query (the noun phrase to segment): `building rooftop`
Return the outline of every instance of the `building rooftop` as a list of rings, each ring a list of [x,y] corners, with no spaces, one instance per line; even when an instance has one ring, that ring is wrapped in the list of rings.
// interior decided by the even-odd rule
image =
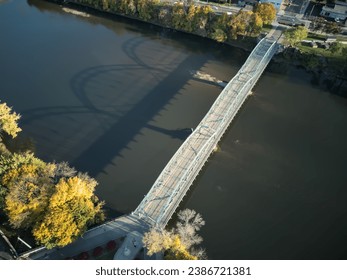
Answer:
[[[323,8],[324,11],[339,13],[343,14],[347,14],[347,3],[341,2],[336,2],[334,6],[333,7],[325,6]]]

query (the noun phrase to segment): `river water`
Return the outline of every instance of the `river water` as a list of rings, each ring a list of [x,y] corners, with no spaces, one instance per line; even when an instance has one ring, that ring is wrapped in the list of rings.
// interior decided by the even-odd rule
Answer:
[[[217,85],[194,76],[196,70],[227,82],[235,74],[247,57],[246,52],[196,37],[166,30],[119,17],[109,19],[87,14],[75,15],[63,10],[60,6],[38,0],[9,0],[0,2],[0,69],[1,73],[0,98],[21,114],[22,140],[33,142],[38,156],[48,161],[68,161],[80,171],[87,172],[98,180],[97,195],[105,201],[110,217],[130,212],[135,209],[171,156],[201,119],[221,91]],[[212,259],[347,259],[347,175],[345,164],[347,157],[347,99],[330,94],[311,84],[311,76],[299,69],[271,63],[220,144],[220,150],[212,156],[182,203],[181,208],[192,208],[203,215],[206,223],[201,232],[208,257]]]

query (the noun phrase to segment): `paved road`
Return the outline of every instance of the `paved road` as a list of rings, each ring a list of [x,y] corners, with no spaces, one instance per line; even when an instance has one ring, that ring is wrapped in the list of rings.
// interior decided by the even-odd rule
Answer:
[[[105,245],[109,241],[125,237],[132,232],[138,232],[143,233],[149,230],[148,224],[130,215],[125,215],[90,230],[77,240],[71,244],[62,248],[48,250],[43,247],[21,255],[22,258],[39,259],[56,260],[68,258],[75,256],[79,254],[93,249],[99,246]],[[131,252],[131,256],[135,256],[142,244],[138,244],[140,246]]]

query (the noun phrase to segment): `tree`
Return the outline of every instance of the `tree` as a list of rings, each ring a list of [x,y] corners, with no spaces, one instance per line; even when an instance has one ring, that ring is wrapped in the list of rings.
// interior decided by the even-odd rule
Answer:
[[[190,253],[182,242],[179,236],[178,235],[174,235],[170,248],[167,251],[165,255],[165,259],[168,260],[197,260],[198,258]]]
[[[98,201],[94,194],[95,186],[97,185],[96,181],[85,174],[80,174],[76,176],[68,179],[62,178],[55,187],[54,193],[50,198],[48,208],[43,219],[34,226],[33,230],[33,234],[37,241],[44,245],[48,248],[52,248],[56,246],[65,246],[78,238],[86,230],[88,226],[93,224],[103,218],[102,207],[103,203],[98,202]]]
[[[42,219],[45,214],[46,208],[47,207],[52,190],[52,179],[54,166],[50,164],[46,164],[42,162],[36,162],[38,163],[25,164],[15,169],[11,169],[2,177],[2,184],[6,186],[8,191],[5,200],[5,208],[11,225],[15,228],[19,228],[28,229],[35,225],[36,222]]]
[[[332,43],[331,44],[329,50],[332,54],[338,54],[342,52],[343,48],[343,44],[339,42],[334,42]]]
[[[0,156],[0,206],[4,207],[10,223],[13,228],[32,229],[35,238],[37,242],[44,245],[48,248],[66,245],[73,241],[84,232],[91,225],[104,219],[102,208],[103,203],[98,201],[94,193],[97,182],[84,173],[78,173],[66,163],[53,164],[44,162],[38,159],[31,153],[24,154],[12,154],[9,156]]]
[[[219,42],[223,42],[227,40],[230,27],[230,25],[231,17],[225,13],[221,14],[223,15],[212,17],[211,28],[208,35],[211,38]]]
[[[273,4],[269,3],[260,3],[262,4],[257,4],[255,7],[254,12],[258,14],[262,20],[264,24],[271,24],[275,18],[276,16],[276,10]]]
[[[8,193],[10,187],[15,188],[15,183],[19,188],[18,184],[24,184],[23,180],[25,180],[25,175],[23,179],[23,174],[21,174],[21,170],[23,166],[28,165],[32,165],[38,168],[44,168],[44,162],[35,157],[33,154],[28,152],[20,154],[7,152],[8,153],[0,155],[0,209],[4,209],[5,198]],[[33,181],[33,178],[30,179]]]
[[[94,193],[97,182],[84,173],[79,173],[65,162],[61,163],[47,163],[35,157],[33,153],[28,152],[20,153],[14,153],[4,148],[0,140],[0,210],[4,210],[11,226],[15,229],[31,229],[37,242],[43,244],[49,248],[66,245],[74,240],[85,231],[87,227],[104,219],[104,215],[102,210],[103,202],[99,202]],[[14,112],[3,102],[0,106],[0,128],[14,138],[20,130],[16,122],[20,116]]]
[[[186,209],[178,212],[177,218],[178,220],[176,224],[176,228],[174,230],[175,233],[180,236],[180,238],[185,247],[189,249],[194,245],[200,244],[203,239],[197,233],[204,224],[205,226],[205,222],[199,213],[194,210]]]
[[[184,27],[184,30],[191,33],[192,32],[193,32],[198,28],[197,19],[197,15],[198,7],[193,4],[191,4],[188,8],[185,21],[186,23]]]
[[[180,236],[171,232],[164,230],[159,230],[152,228],[149,232],[145,233],[143,240],[144,247],[148,249],[147,254],[150,256],[156,253],[164,252],[164,258],[170,260],[195,260],[198,258],[192,255],[188,250],[181,240]]]
[[[313,30],[316,31],[322,31],[325,25],[326,21],[323,17],[316,17],[312,22],[313,26]]]
[[[21,130],[22,129],[18,127],[18,120],[20,119],[20,115],[14,112],[12,112],[12,108],[8,107],[6,103],[0,103],[0,131],[2,130],[12,137],[13,138],[17,136],[17,135]]]
[[[326,22],[326,23],[323,29],[324,31],[324,32],[332,34],[337,34],[341,32],[341,27],[335,22]]]
[[[171,9],[170,9],[167,7],[162,7],[159,12],[158,17],[159,20],[161,24],[168,27],[172,25],[172,16]]]
[[[225,42],[227,39],[227,34],[221,29],[217,29],[212,33],[211,37],[212,39],[218,42]]]
[[[197,233],[205,223],[200,214],[196,213],[194,210],[186,209],[178,213],[176,227],[170,231],[162,229],[152,228],[149,232],[145,233],[143,240],[144,247],[148,250],[147,254],[150,255],[160,252],[164,252],[165,258],[168,259],[191,259],[206,258],[204,250],[192,247],[201,243],[202,239]]]
[[[168,250],[170,247],[172,243],[173,233],[165,230],[159,230],[155,228],[151,228],[149,232],[145,233],[142,241],[143,241],[144,246],[147,250],[147,254],[150,256],[156,253]]]
[[[248,25],[247,32],[248,33],[251,35],[256,35],[260,34],[261,30],[263,26],[263,21],[261,17],[258,13],[255,13],[251,14],[250,20]]]
[[[184,5],[181,3],[176,3],[173,5],[172,12],[172,26],[176,29],[184,30],[184,29],[186,25],[186,13]]]
[[[287,45],[288,43],[290,46],[294,46],[296,45],[300,42],[307,37],[308,33],[308,29],[302,26],[297,26],[299,27],[292,28],[285,31],[284,34]]]
[[[253,12],[249,11],[240,11],[237,15],[233,17],[230,23],[230,28],[231,26],[230,32],[231,36],[233,39],[237,39],[237,35],[246,35],[247,32],[249,27],[249,22],[251,22],[251,19]]]
[[[305,55],[303,60],[302,63],[306,69],[311,70],[318,69],[316,68],[320,67],[320,62],[319,57],[313,54],[309,54]]]
[[[156,10],[157,5],[158,7],[159,1],[157,0],[137,0],[137,9],[139,16],[139,18],[144,20],[147,21],[154,19],[156,16],[157,18],[158,13]]]

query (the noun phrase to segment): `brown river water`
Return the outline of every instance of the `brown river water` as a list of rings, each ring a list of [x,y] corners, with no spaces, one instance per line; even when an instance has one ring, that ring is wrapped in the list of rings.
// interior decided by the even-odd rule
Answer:
[[[57,5],[38,0],[0,2],[0,100],[6,102],[22,115],[20,125],[23,129],[22,137],[30,140],[36,148],[37,155],[46,161],[67,161],[81,171],[87,172],[98,180],[97,195],[105,201],[110,217],[132,212],[140,202],[172,155],[202,118],[221,91],[220,87],[208,81],[197,78],[192,73],[199,71],[219,80],[228,81],[233,77],[247,57],[247,52],[197,37],[171,31],[119,17],[111,19],[87,14],[74,15]],[[347,253],[347,99],[329,93],[312,84],[310,75],[298,68],[271,63],[221,142],[218,152],[211,157],[182,203],[181,208],[193,208],[204,217],[206,224],[201,231],[208,257],[212,259],[347,259]]]

